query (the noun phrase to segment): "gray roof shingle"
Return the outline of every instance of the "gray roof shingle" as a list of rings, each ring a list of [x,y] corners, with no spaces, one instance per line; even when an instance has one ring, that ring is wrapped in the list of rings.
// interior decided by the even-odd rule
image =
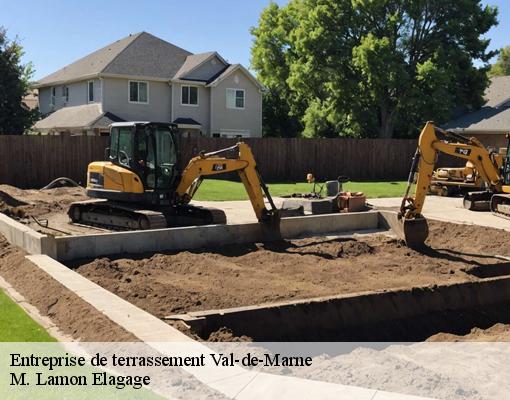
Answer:
[[[185,61],[179,69],[175,74],[174,79],[180,79],[187,75],[191,71],[202,63],[215,53],[214,51],[208,52],[188,55],[185,60]]]
[[[171,79],[183,64],[188,56],[192,53],[143,31],[134,41],[121,52],[118,55],[110,64],[106,66],[102,72],[106,74],[111,74],[134,75]]]
[[[486,102],[485,106],[490,107],[495,107],[506,101],[510,100],[510,76],[500,76],[498,77],[493,77],[489,86],[486,91],[484,96],[487,102]]]
[[[69,107],[64,107],[50,114],[45,118],[36,122],[33,129],[43,131],[53,129],[80,129],[100,126],[105,127],[114,122],[123,121],[122,119],[111,113],[102,111],[100,104],[95,103]]]
[[[141,32],[124,38],[110,44],[84,57],[45,77],[38,81],[35,87],[47,86],[88,77],[102,73],[116,75],[134,75],[167,79],[172,78],[191,53],[185,50],[145,32]]]
[[[480,109],[463,115],[458,118],[446,123],[445,128],[459,131],[486,132],[496,131],[505,133],[510,131],[510,76],[493,77],[490,84],[485,93],[486,104]]]

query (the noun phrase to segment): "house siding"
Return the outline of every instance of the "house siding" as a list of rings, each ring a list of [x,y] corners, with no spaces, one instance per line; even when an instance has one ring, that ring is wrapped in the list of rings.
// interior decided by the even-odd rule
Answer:
[[[249,131],[249,137],[262,137],[262,95],[258,87],[241,71],[237,70],[222,81],[216,86],[211,88],[212,113],[211,124],[211,134],[220,133],[228,131]],[[226,107],[226,88],[239,89],[244,89],[245,93],[245,109],[230,109]]]
[[[152,81],[148,81],[149,91],[148,104],[129,103],[128,98],[128,85],[129,79],[125,79],[103,78],[103,110],[110,112],[127,121],[140,121],[171,122],[171,88],[167,82]]]
[[[51,102],[51,88],[49,87],[45,87],[43,88],[39,88],[38,91],[38,97],[39,109],[42,115],[44,115],[52,111]]]
[[[173,120],[180,118],[191,118],[198,122],[202,125],[202,131],[203,135],[209,135],[210,129],[209,123],[210,119],[210,89],[203,86],[198,86],[198,106],[181,105],[181,92],[182,86],[186,86],[186,84],[173,83],[172,86],[172,97],[174,101],[173,108]],[[193,83],[188,84],[193,86]]]
[[[75,82],[64,85],[55,85],[55,89],[56,93],[54,106],[51,105],[51,95],[52,87],[39,88],[39,109],[43,115],[59,109],[63,107],[68,107],[88,104],[88,90],[87,88],[88,80]],[[101,84],[99,79],[94,79],[94,102],[101,102]],[[63,86],[67,86],[69,90],[69,100],[66,102],[64,97],[62,97],[62,90]]]

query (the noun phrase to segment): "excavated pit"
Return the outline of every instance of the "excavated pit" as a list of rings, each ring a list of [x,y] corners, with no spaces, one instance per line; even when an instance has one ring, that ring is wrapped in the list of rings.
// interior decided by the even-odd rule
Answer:
[[[466,335],[474,328],[487,328],[497,323],[509,324],[510,282],[510,262],[503,256],[510,256],[507,246],[510,233],[495,229],[431,221],[429,238],[424,249],[416,250],[410,249],[385,234],[357,235],[350,237],[321,237],[273,242],[225,246],[219,248],[143,255],[131,255],[76,261],[69,265],[85,277],[193,336],[208,340],[355,340],[392,341],[423,340],[439,334]]]

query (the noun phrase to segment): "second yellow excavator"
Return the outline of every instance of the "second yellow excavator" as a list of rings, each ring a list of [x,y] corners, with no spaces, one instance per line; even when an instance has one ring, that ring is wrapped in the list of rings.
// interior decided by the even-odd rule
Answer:
[[[227,222],[223,210],[193,206],[189,204],[205,176],[237,172],[246,190],[257,218],[261,222],[275,223],[279,220],[280,212],[275,206],[267,188],[260,175],[250,147],[241,141],[232,147],[209,153],[203,153],[191,159],[183,172],[179,170],[179,156],[175,125],[166,123],[142,122],[121,122],[112,124],[110,128],[110,146],[106,150],[106,160],[89,163],[87,177],[87,195],[94,199],[72,203],[67,214],[74,223],[126,230],[149,229],[195,225],[218,224]],[[264,194],[271,208],[266,208]],[[231,157],[222,157],[228,153],[232,153]]]
[[[464,199],[464,207],[473,210],[483,209],[488,202],[491,210],[497,215],[510,218],[510,146],[508,146],[506,157],[490,151],[476,138],[468,138],[459,134],[436,127],[432,122],[428,122],[422,130],[413,160],[406,191],[402,201],[398,217],[400,221],[392,226],[400,237],[411,247],[423,245],[428,235],[428,225],[426,220],[422,215],[422,210],[439,152],[471,161],[488,186],[488,190],[468,193]],[[416,177],[415,195],[410,195],[411,189]]]

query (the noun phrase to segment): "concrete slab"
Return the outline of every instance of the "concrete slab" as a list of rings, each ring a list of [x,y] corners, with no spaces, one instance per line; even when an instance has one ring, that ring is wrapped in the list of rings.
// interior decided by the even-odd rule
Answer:
[[[424,217],[449,222],[472,225],[478,225],[510,231],[510,220],[496,216],[488,212],[479,212],[466,210],[463,206],[463,199],[437,196],[428,196],[425,202],[423,211]],[[379,209],[391,209],[396,210],[400,208],[402,198],[383,198],[379,199],[369,199],[368,203]]]

